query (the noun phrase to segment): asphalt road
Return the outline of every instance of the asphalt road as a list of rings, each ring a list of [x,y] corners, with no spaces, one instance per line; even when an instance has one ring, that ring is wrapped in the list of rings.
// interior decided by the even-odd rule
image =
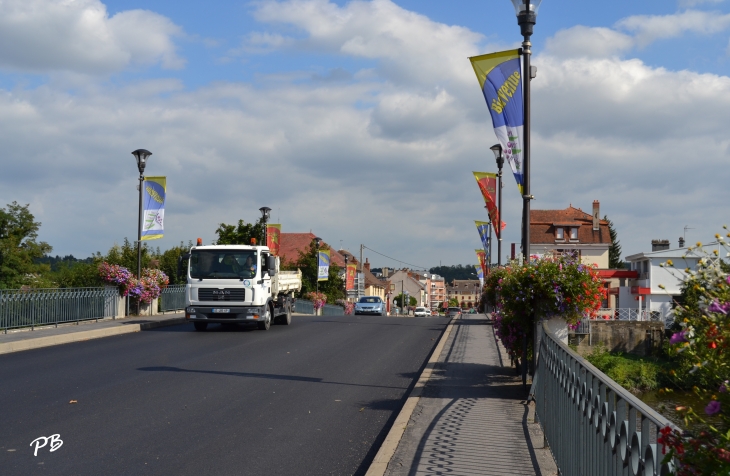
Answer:
[[[272,326],[268,332],[245,328],[226,329],[213,325],[207,333],[195,332],[189,324],[0,356],[0,474],[129,475],[341,475],[364,474],[447,323],[446,318],[295,317],[292,326]],[[33,439],[59,434],[64,444],[51,452],[51,440],[34,455]]]

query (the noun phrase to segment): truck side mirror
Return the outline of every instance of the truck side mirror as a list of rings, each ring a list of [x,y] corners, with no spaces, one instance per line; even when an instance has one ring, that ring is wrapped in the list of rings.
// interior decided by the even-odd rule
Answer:
[[[274,276],[276,273],[276,257],[274,256],[268,256],[266,265],[267,265],[268,272],[270,276]]]
[[[177,272],[178,278],[183,278],[184,274],[183,269],[183,260],[187,260],[191,257],[191,253],[186,253],[188,254],[180,255],[178,258],[178,263]]]

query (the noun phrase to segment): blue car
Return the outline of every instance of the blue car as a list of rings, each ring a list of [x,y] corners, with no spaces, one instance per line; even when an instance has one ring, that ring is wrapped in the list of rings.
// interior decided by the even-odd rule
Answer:
[[[379,296],[364,296],[359,299],[355,306],[354,311],[355,315],[364,314],[383,316],[387,315],[386,314],[385,304]]]

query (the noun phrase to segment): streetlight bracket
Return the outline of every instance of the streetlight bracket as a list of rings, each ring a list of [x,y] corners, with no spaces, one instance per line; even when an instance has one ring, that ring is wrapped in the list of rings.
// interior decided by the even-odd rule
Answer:
[[[522,195],[523,199],[528,200],[535,200],[535,199],[534,195]]]

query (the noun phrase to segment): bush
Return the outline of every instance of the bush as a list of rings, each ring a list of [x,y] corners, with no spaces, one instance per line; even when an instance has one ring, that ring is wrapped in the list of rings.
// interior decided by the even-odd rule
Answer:
[[[618,353],[614,354],[609,352],[603,346],[598,346],[585,358],[592,364],[621,386],[634,393],[639,393],[658,389],[662,382],[663,365],[656,361],[641,358],[628,354]]]

